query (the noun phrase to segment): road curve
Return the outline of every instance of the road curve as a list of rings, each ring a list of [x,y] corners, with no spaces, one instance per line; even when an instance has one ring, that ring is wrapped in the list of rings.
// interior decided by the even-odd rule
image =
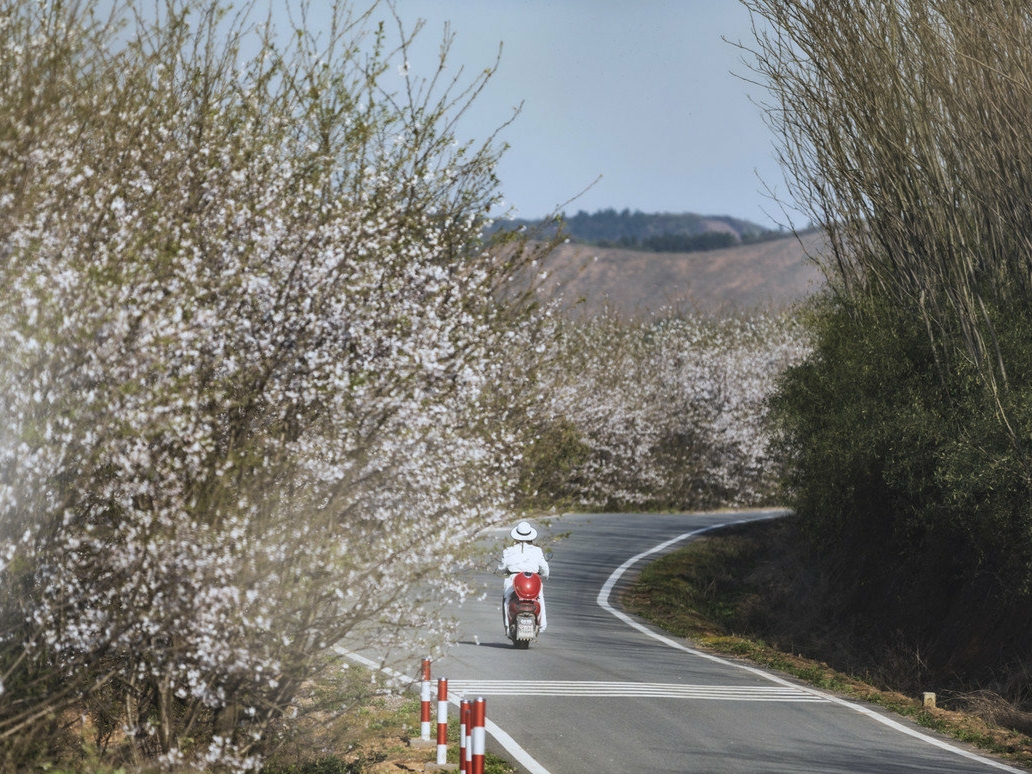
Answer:
[[[514,651],[502,634],[499,579],[491,576],[487,566],[477,579],[489,589],[486,598],[467,602],[458,612],[464,635],[434,666],[434,679],[447,676],[451,699],[485,697],[493,747],[533,774],[636,771],[712,774],[727,773],[913,774],[1024,771],[937,736],[872,707],[819,691],[769,672],[702,653],[620,611],[614,602],[622,586],[643,562],[710,530],[738,521],[772,517],[771,511],[674,515],[566,515],[542,529],[542,537],[565,534],[553,547],[552,575],[546,586],[549,629],[528,651]],[[502,530],[491,537],[498,555],[508,536]]]

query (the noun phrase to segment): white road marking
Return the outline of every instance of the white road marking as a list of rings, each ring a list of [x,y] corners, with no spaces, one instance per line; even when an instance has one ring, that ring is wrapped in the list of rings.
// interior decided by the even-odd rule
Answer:
[[[622,682],[572,681],[466,680],[449,680],[449,690],[466,695],[500,696],[504,695],[566,697],[626,697],[765,702],[828,702],[826,698],[793,687],[775,686],[699,685]]]
[[[780,685],[798,688],[864,715],[899,732],[923,741],[938,748],[997,769],[1018,774],[1025,774],[1022,770],[962,749],[908,727],[871,709],[814,689],[799,687],[789,681],[756,668],[733,662],[689,647],[647,627],[612,606],[609,601],[612,590],[626,571],[643,559],[684,541],[705,533],[750,522],[780,517],[785,512],[778,512],[770,515],[706,527],[682,534],[635,556],[625,562],[610,575],[597,596],[597,604],[623,622],[644,634],[672,648],[718,663],[748,672]]]

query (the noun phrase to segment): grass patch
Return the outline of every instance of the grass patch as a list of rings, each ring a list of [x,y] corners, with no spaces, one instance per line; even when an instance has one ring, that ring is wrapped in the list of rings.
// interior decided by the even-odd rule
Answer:
[[[924,708],[922,701],[899,687],[911,684],[910,675],[900,673],[897,663],[875,664],[860,643],[850,643],[850,628],[831,620],[807,600],[821,597],[804,593],[821,581],[808,574],[805,559],[795,548],[798,544],[790,518],[732,528],[701,538],[645,567],[620,600],[626,610],[672,633],[690,640],[699,649],[750,662],[791,676],[806,684],[863,702],[872,703],[938,732],[1024,766],[1032,766],[1032,741],[1022,724],[1006,725],[1007,718],[1029,719],[1000,698],[980,696],[983,706],[972,699],[958,696],[955,705],[965,708]],[[893,686],[894,669],[899,678]]]

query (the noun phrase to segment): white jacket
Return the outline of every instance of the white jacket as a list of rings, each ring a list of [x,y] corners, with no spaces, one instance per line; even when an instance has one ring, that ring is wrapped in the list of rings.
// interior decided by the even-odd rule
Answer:
[[[501,562],[498,569],[511,573],[528,572],[536,572],[544,579],[548,578],[549,568],[541,548],[525,542],[521,542],[504,549]]]

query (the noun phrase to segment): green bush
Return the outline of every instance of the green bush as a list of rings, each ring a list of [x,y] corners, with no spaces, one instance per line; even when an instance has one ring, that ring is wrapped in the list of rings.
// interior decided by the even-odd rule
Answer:
[[[961,362],[948,371],[941,370],[918,317],[872,307],[860,314],[831,302],[814,317],[819,339],[814,357],[787,372],[771,405],[780,431],[779,444],[787,462],[785,485],[823,569],[835,579],[841,616],[858,618],[875,638],[900,634],[946,668],[975,670],[1018,658],[1026,647],[1032,561],[1032,523],[1027,506],[1032,492],[1008,433],[1002,428],[971,365]],[[1030,394],[1026,371],[1022,387],[1013,382],[1012,424],[1021,415],[1019,395]],[[1019,349],[1028,336],[1016,320],[1004,345]]]

